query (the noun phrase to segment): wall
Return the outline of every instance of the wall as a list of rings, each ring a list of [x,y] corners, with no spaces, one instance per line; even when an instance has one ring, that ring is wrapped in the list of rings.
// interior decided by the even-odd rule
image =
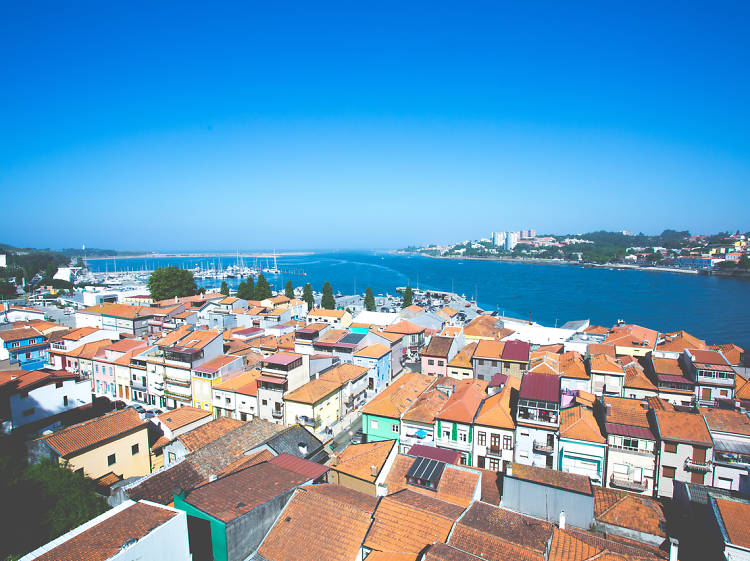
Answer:
[[[578,528],[587,529],[594,521],[594,500],[593,495],[586,495],[520,480],[506,475],[503,479],[503,491],[500,506],[531,516],[548,520],[557,524],[561,510],[565,510],[567,523]]]
[[[664,476],[664,466],[675,467],[675,479],[680,481],[691,482],[692,478],[691,476],[692,472],[685,470],[685,459],[692,458],[693,452],[693,446],[682,443],[677,443],[677,453],[665,452],[665,443],[663,440],[660,444],[658,475],[658,487],[657,492],[659,497],[666,497],[671,498],[673,493],[673,479]],[[695,482],[710,485],[713,479],[712,471],[708,471],[707,473],[703,474],[700,481]],[[706,452],[706,461],[712,459],[712,448],[708,448]]]
[[[373,442],[377,441],[399,439],[400,437],[400,420],[366,414],[362,414],[363,431],[367,436],[367,442]],[[373,421],[378,425],[373,427]]]
[[[101,445],[96,448],[68,459],[69,467],[73,472],[82,467],[85,475],[93,479],[110,472],[121,475],[125,478],[150,474],[148,435],[146,426],[134,433],[129,434],[110,442]],[[108,456],[114,453],[116,457],[115,463],[110,466],[107,461]],[[137,454],[132,454],[131,446],[138,443],[139,450]]]
[[[62,388],[57,388],[54,382],[30,391],[26,398],[17,393],[11,395],[9,400],[11,413],[12,427],[15,428],[91,403],[92,399],[91,386],[88,380],[77,381],[73,380],[64,380]],[[24,417],[23,412],[34,408],[34,412]],[[68,397],[68,406],[64,405],[64,396]]]
[[[571,378],[561,377],[561,391],[564,392],[565,390],[578,391],[583,391],[591,393],[591,379],[585,379]]]
[[[215,561],[227,561],[227,542],[226,527],[223,522],[187,503],[183,495],[174,495],[174,508],[186,512],[187,515],[206,520],[210,523],[210,527],[213,557]]]
[[[335,467],[333,467],[327,474],[329,483],[337,484],[366,494],[370,496],[376,496],[376,487],[374,483],[367,482],[349,475],[335,471]]]
[[[548,434],[556,435],[556,428],[550,428],[548,429],[525,426],[518,426],[516,430],[516,446],[514,454],[514,461],[518,463],[540,467],[548,467],[548,454],[537,453],[533,449],[533,443],[535,440],[541,442],[546,443]],[[557,464],[558,438],[554,437],[554,448],[552,456],[552,468]]]
[[[296,490],[294,488],[258,506],[245,515],[239,517],[227,524],[226,529],[226,539],[227,561],[242,561],[251,553],[256,550]]]
[[[608,447],[606,463],[606,474],[605,479],[607,487],[617,488],[611,484],[611,478],[617,472],[618,477],[626,477],[632,480],[634,479],[633,470],[641,470],[642,474],[641,481],[646,482],[646,489],[639,494],[650,496],[654,495],[655,482],[654,475],[656,464],[656,457],[654,453],[630,451],[625,450],[612,446],[614,435],[609,435],[608,439],[610,444]],[[652,441],[638,441],[644,443],[651,443],[652,447],[657,444]],[[634,490],[629,489],[630,492],[639,492]],[[624,472],[627,467],[627,473]]]
[[[559,440],[558,463],[560,471],[568,472],[587,476],[591,479],[592,484],[603,485],[603,480],[605,476],[605,446],[593,443],[578,440],[566,439],[561,437]]]
[[[511,430],[475,425],[474,430],[473,443],[474,467],[480,467],[478,463],[479,456],[485,457],[484,469],[490,469],[489,464],[489,459],[495,459],[499,461],[498,471],[503,468],[503,461],[513,461],[514,450],[515,446],[515,432]],[[499,454],[490,453],[490,449],[493,434],[499,435]],[[510,436],[510,449],[504,449],[504,436]],[[480,444],[479,432],[485,433],[485,445]]]
[[[191,561],[189,546],[187,526],[187,518],[186,513],[178,510],[177,515],[154,529],[132,546],[116,554],[109,559],[113,561],[138,561],[148,559],[157,559],[161,561]],[[155,505],[170,510],[177,510],[161,505]],[[156,504],[146,501],[140,501],[147,504]]]

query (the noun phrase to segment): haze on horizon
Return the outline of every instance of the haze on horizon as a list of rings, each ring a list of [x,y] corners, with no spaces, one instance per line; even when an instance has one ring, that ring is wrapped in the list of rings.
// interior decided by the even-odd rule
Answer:
[[[749,228],[750,188],[750,36],[746,29],[750,8],[747,2],[633,4],[503,3],[378,3],[292,3],[281,5],[159,3],[64,3],[6,2],[0,8],[0,127],[0,186],[4,211],[0,242],[33,247],[88,247],[155,250],[224,250],[234,248],[382,248],[479,238],[494,230],[535,228],[539,233],[576,233],[602,229],[657,233],[666,228],[702,233]]]

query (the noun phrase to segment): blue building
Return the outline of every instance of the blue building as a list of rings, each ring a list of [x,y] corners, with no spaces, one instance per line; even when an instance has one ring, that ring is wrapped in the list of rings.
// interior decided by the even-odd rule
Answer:
[[[370,370],[368,384],[368,391],[372,392],[379,393],[390,384],[391,376],[391,349],[381,344],[376,344],[365,347],[354,353],[353,360],[354,364],[368,368]]]
[[[46,337],[35,329],[28,327],[0,331],[0,340],[3,344],[0,348],[0,361],[8,361],[8,365],[18,364],[22,370],[33,370],[41,368],[45,365],[47,358],[47,351],[49,344]]]

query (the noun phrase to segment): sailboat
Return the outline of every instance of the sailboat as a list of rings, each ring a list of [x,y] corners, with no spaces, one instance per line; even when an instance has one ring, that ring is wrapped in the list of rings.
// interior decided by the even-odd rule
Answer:
[[[273,268],[269,267],[267,263],[267,267],[263,269],[264,274],[265,273],[277,275],[281,273],[277,266],[277,258],[275,250],[274,251],[273,255],[274,263]]]

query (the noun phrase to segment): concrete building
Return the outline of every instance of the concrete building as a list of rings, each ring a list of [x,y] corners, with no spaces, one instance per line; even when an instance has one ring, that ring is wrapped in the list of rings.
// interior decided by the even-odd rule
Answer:
[[[734,370],[720,351],[697,349],[686,349],[683,356],[683,360],[689,376],[695,383],[695,395],[699,405],[715,405],[717,399],[730,399],[734,397],[735,378],[736,374]]]
[[[746,413],[735,410],[712,408],[700,408],[701,412],[705,420],[713,442],[713,478],[710,484],[714,487],[731,490],[739,490],[741,478],[749,473],[750,467],[750,421]]]
[[[561,410],[560,417],[558,467],[560,471],[578,474],[588,477],[594,485],[604,486],[607,444],[606,440],[602,434],[591,410],[580,405]]]
[[[474,433],[473,446],[474,466],[495,471],[503,471],[509,462],[513,462],[513,457],[515,445],[516,425],[511,408],[511,398],[517,393],[520,383],[514,378],[510,378],[501,391],[487,398],[482,402],[474,420]]]
[[[46,337],[34,328],[28,327],[0,330],[0,361],[7,361],[11,365],[16,365],[23,370],[32,370],[43,367],[46,361],[49,344]]]

